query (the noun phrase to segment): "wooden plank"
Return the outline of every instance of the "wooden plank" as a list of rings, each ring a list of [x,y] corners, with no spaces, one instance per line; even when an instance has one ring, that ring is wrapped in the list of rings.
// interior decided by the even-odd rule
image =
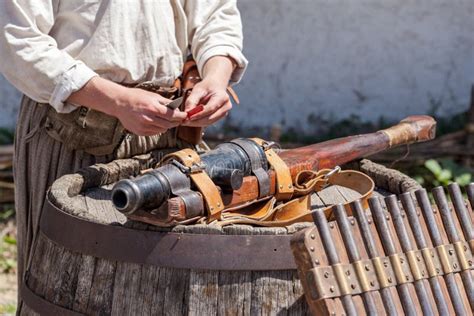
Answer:
[[[242,316],[250,315],[252,295],[252,272],[248,271],[219,271],[218,298],[218,315],[231,315]],[[234,225],[232,226],[224,227],[223,230],[227,235],[251,235],[253,232],[253,227],[248,225]]]
[[[298,277],[296,271],[254,271],[252,274],[252,283],[251,306],[250,315],[265,315],[288,314],[291,309],[303,311],[304,315],[307,309],[302,299],[303,293],[301,292],[288,291],[287,285]],[[287,234],[287,229],[280,227],[272,228],[258,227],[254,227],[254,234],[264,235]]]
[[[75,295],[75,307],[79,310],[88,314],[95,313],[99,313],[110,314],[112,309],[112,300],[114,289],[113,282],[117,267],[115,262],[103,259],[99,259],[85,255],[81,255],[76,262],[80,267],[78,274],[79,279]],[[78,197],[90,214],[105,222],[111,222],[114,218],[109,216],[108,205],[101,202],[104,197],[100,191],[98,192],[91,190],[90,195],[82,196]]]
[[[187,291],[187,313],[190,315],[212,315],[217,314],[218,288],[218,271],[209,271],[189,270],[189,283]],[[181,226],[182,231],[199,234],[222,234],[222,228],[216,225],[194,225],[192,226]]]

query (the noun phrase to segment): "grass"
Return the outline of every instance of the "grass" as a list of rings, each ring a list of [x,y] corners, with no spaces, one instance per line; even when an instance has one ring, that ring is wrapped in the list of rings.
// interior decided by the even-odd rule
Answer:
[[[16,312],[16,304],[12,303],[10,304],[0,305],[0,315],[14,315]]]
[[[0,273],[13,273],[17,267],[17,263],[16,240],[13,236],[9,235],[5,235],[0,242]]]
[[[17,258],[16,245],[16,228],[14,222],[14,217],[15,213],[14,210],[13,205],[8,204],[6,205],[0,206],[0,273],[11,273],[15,272],[17,263],[16,258]]]

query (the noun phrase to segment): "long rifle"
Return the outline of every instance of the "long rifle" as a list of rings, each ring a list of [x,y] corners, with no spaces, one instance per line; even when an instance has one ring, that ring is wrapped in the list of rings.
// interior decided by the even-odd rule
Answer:
[[[436,122],[430,116],[410,116],[394,126],[374,133],[341,138],[303,147],[279,152],[278,155],[288,167],[293,183],[298,173],[304,170],[317,170],[329,168],[397,146],[417,142],[427,141],[434,138]],[[220,144],[216,149],[201,155],[201,166],[220,189],[224,208],[227,209],[246,205],[258,200],[275,194],[277,182],[275,172],[268,168],[268,162],[261,146],[250,139],[240,139],[229,143]],[[119,181],[112,193],[112,199],[117,209],[127,214],[131,214],[138,210],[154,209],[155,214],[165,219],[172,217],[178,220],[183,220],[204,212],[204,199],[198,194],[175,194],[169,184],[177,179],[179,186],[189,186],[188,180],[183,177],[183,173],[192,173],[193,169],[177,164],[168,164],[132,181],[128,180]],[[193,211],[189,211],[189,205],[193,206]]]

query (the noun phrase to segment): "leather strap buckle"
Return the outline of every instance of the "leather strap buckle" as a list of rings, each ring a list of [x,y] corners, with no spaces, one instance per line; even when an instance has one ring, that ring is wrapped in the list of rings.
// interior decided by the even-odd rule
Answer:
[[[334,167],[331,171],[330,171],[326,174],[325,174],[323,178],[326,179],[328,179],[335,174],[339,173],[341,171],[341,167],[339,166]]]
[[[224,209],[224,204],[219,190],[210,178],[204,169],[199,156],[196,152],[191,149],[184,149],[168,155],[164,157],[160,164],[161,165],[168,162],[172,163],[189,175],[195,185],[202,194],[204,198],[206,207],[208,214],[208,221],[211,222],[220,218],[221,213]]]
[[[169,162],[178,168],[184,173],[188,175],[191,174],[200,172],[204,171],[204,166],[200,163],[194,163],[190,166],[186,166],[181,163],[177,160],[175,159],[173,159]]]

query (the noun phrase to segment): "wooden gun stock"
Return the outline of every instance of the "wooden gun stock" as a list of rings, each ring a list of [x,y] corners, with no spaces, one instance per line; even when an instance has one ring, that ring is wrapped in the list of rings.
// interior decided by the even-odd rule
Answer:
[[[280,152],[279,156],[283,159],[289,168],[293,181],[298,173],[303,170],[317,170],[334,167],[396,146],[418,142],[428,141],[435,137],[436,122],[431,116],[409,116],[398,124],[389,128],[372,133],[335,139],[316,144]],[[259,193],[257,178],[253,176],[247,176],[244,180],[241,188],[230,193],[224,193],[222,197],[226,208],[230,208],[247,204],[258,199]],[[177,220],[186,220],[186,211],[184,203],[180,197],[170,199],[160,208],[159,213],[167,214]],[[270,195],[275,194],[275,172],[269,170],[270,182]],[[147,216],[134,216],[138,219],[152,223]]]
[[[411,116],[406,118],[396,125],[386,129],[373,133],[346,137],[281,152],[280,157],[286,162],[290,169],[294,178],[299,171],[310,169],[316,170],[334,167],[359,158],[365,157],[396,146],[431,140],[435,137],[436,126],[436,122],[431,116]]]

